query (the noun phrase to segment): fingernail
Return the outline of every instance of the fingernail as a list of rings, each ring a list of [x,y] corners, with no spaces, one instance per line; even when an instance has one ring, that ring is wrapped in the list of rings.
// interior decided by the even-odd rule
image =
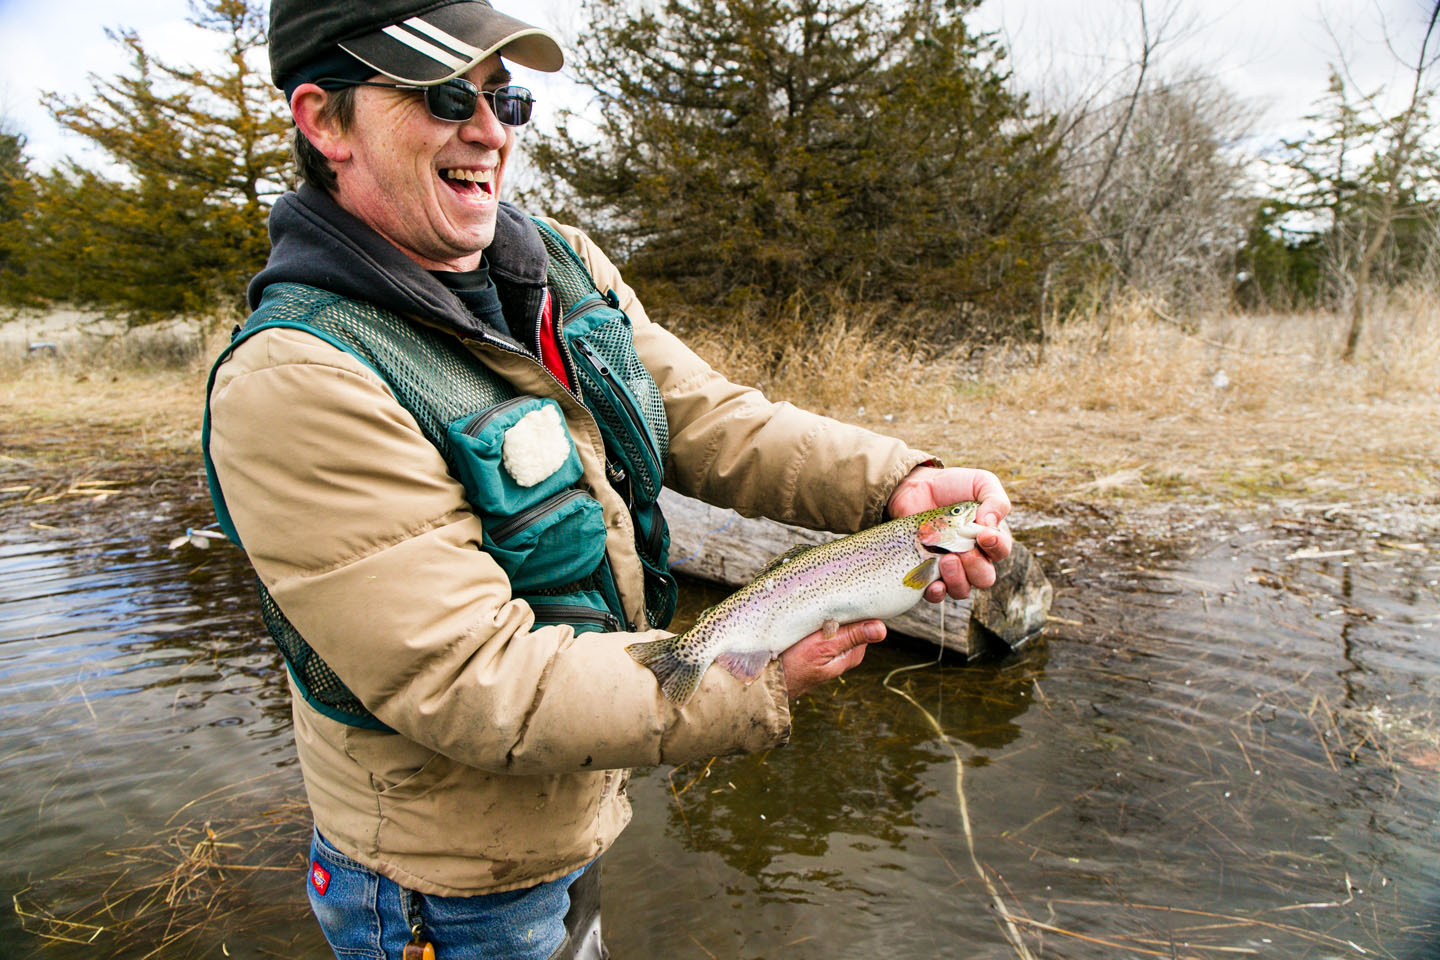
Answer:
[[[866,640],[872,642],[881,640],[884,634],[882,626],[876,624],[870,623],[865,625],[863,632]]]

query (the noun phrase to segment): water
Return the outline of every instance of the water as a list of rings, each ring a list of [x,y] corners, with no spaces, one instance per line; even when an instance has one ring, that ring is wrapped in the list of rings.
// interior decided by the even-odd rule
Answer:
[[[1245,520],[1205,514],[1167,520],[1079,515],[1027,534],[1058,587],[1052,630],[1020,653],[980,665],[944,662],[892,678],[921,708],[884,687],[890,670],[934,658],[933,649],[894,641],[872,649],[863,666],[796,705],[793,744],[766,754],[638,772],[630,787],[637,817],[604,862],[607,938],[616,957],[1019,957],[1003,915],[1033,957],[1440,957],[1440,526],[1434,506],[1404,515],[1354,509],[1273,512]],[[171,537],[210,520],[197,486],[189,482],[110,498],[3,507],[0,533],[0,890],[15,898],[0,917],[0,957],[328,957],[303,901],[305,821],[282,666],[257,621],[247,566],[232,547],[166,549]],[[689,615],[719,594],[692,584]],[[958,754],[970,833],[955,786]],[[937,737],[921,707],[947,732]]]

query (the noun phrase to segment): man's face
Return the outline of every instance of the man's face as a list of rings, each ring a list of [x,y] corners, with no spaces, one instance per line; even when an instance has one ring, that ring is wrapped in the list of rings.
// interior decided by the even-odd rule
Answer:
[[[470,121],[453,123],[431,117],[421,94],[410,91],[357,86],[354,121],[343,136],[351,157],[336,165],[339,202],[419,264],[429,270],[471,270],[478,266],[482,251],[493,239],[504,166],[514,142],[514,129],[501,125],[483,97]],[[463,76],[485,91],[505,85],[510,76],[497,56],[491,56]]]

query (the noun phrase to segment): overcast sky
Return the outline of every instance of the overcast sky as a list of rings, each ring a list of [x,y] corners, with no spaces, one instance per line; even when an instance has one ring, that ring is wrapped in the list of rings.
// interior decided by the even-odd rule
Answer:
[[[1358,83],[1366,90],[1403,86],[1403,72],[1384,42],[1387,32],[1398,51],[1413,58],[1428,19],[1427,0],[1191,0],[1173,5],[1178,12],[1170,31],[1173,41],[1159,51],[1161,66],[1190,65],[1213,76],[1264,111],[1254,133],[1257,145],[1304,132],[1303,116],[1324,92],[1329,66],[1342,50]],[[106,27],[134,28],[151,54],[174,63],[202,63],[211,44],[207,34],[185,23],[186,0],[125,0],[124,4],[91,0],[0,0],[0,118],[28,137],[28,153],[37,166],[46,167],[64,156],[82,156],[85,142],[56,128],[38,101],[41,90],[80,96],[90,89],[86,74],[112,76],[127,67],[118,46],[104,36]],[[1002,32],[1018,78],[1029,86],[1048,84],[1062,95],[1122,65],[1138,37],[1137,0],[988,0],[971,20],[975,26]],[[522,4],[497,0],[499,9],[525,14],[573,43],[578,29],[573,3],[551,0]],[[545,106],[578,98],[578,92],[564,78],[525,77]],[[1146,0],[1155,11],[1164,0]]]

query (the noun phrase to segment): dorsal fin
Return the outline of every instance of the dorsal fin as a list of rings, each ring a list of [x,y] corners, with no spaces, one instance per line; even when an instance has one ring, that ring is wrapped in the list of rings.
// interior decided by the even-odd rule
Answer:
[[[756,578],[772,572],[780,567],[812,549],[811,545],[800,544],[792,547],[768,561],[762,569],[756,574]]]

